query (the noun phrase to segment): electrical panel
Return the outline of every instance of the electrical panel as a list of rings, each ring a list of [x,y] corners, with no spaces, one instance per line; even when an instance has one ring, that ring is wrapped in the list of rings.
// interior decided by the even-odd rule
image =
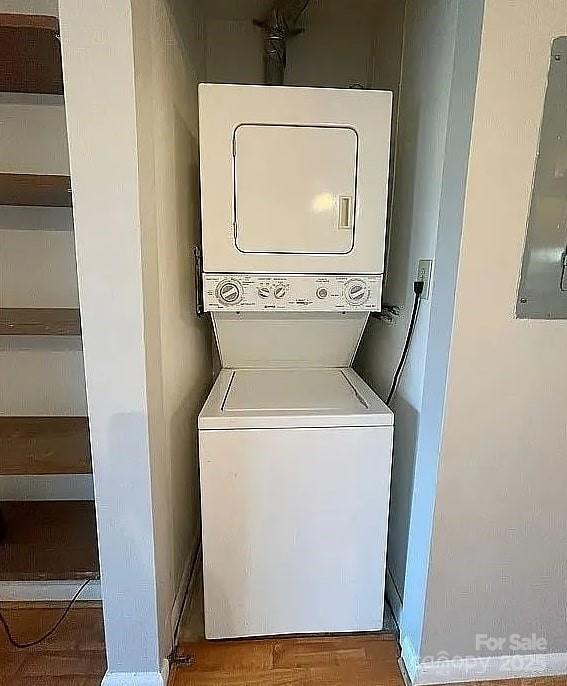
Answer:
[[[528,225],[517,301],[516,314],[518,318],[535,319],[567,319],[567,36],[553,40],[544,109],[530,207]]]

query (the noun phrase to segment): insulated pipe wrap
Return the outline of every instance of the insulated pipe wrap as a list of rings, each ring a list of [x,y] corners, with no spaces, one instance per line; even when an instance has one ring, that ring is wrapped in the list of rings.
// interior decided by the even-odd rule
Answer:
[[[296,26],[298,20],[309,4],[309,0],[276,0],[266,20],[257,23],[263,28],[265,34],[264,43],[264,77],[266,85],[283,85],[287,60],[287,39],[301,32]]]

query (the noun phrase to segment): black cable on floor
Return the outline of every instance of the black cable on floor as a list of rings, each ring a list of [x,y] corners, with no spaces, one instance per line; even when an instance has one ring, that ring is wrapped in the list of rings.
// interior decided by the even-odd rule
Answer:
[[[401,356],[395,372],[390,390],[386,402],[389,405],[396,391],[406,362],[419,312],[421,302],[421,298],[424,288],[424,281],[416,281],[414,284],[414,302],[409,326]]]
[[[7,622],[7,621],[0,610],[0,622],[3,627],[9,642],[15,649],[26,649],[37,645],[46,640],[56,632],[65,619],[80,595],[92,579],[86,579],[68,604],[60,617],[50,629],[43,635],[37,639],[27,642],[20,642],[15,639]]]

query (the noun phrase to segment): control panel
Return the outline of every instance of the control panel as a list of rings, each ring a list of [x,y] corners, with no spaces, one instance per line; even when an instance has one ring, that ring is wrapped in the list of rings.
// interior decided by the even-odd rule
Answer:
[[[205,311],[321,311],[376,311],[380,309],[381,301],[382,275],[292,275],[238,274],[203,274],[204,307]]]

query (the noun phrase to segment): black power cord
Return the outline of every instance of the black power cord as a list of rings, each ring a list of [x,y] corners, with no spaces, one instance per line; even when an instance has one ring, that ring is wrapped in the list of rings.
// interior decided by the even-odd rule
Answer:
[[[40,637],[28,642],[21,642],[15,639],[7,622],[7,621],[0,610],[0,623],[3,627],[9,642],[15,649],[26,649],[37,645],[43,642],[53,635],[61,625],[65,619],[80,595],[92,579],[86,579],[68,604],[60,617],[50,629]]]
[[[410,322],[404,345],[400,359],[393,377],[392,384],[386,402],[389,405],[397,389],[408,355],[420,308],[421,300],[425,285],[423,281],[415,281],[413,286],[414,294],[414,300]]]

